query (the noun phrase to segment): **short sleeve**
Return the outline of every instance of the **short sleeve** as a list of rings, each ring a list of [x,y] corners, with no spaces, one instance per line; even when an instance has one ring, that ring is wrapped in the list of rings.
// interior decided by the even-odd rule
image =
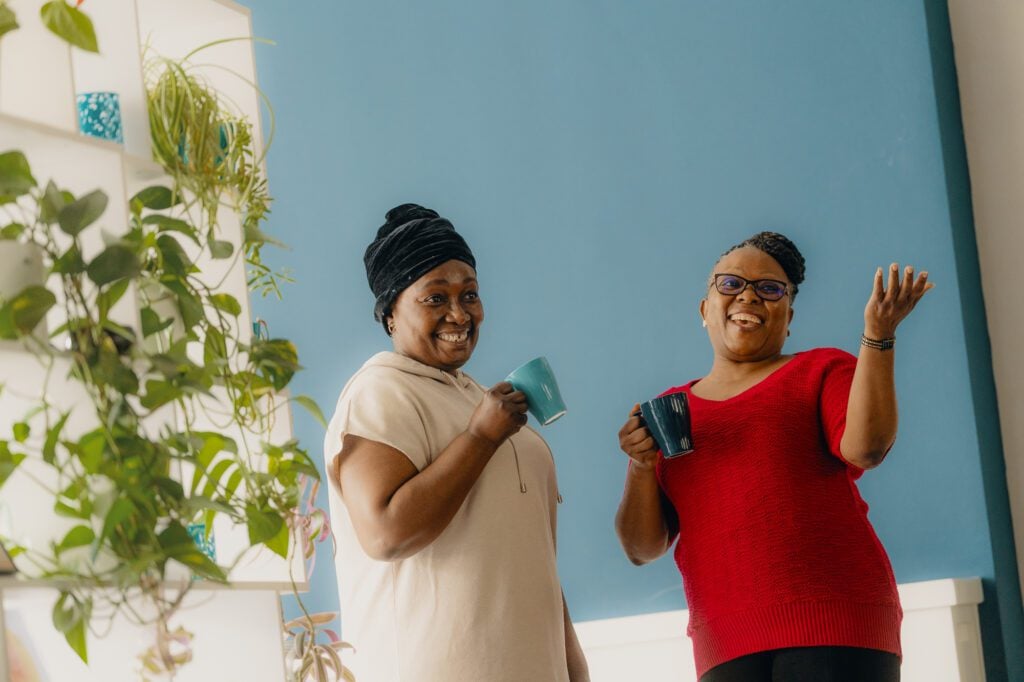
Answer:
[[[424,421],[411,387],[401,377],[386,371],[364,371],[352,379],[342,392],[330,424],[325,445],[325,455],[330,460],[339,451],[345,435],[351,435],[385,444],[403,453],[419,470],[423,470],[431,460]]]
[[[822,372],[819,408],[823,433],[830,452],[845,463],[840,450],[841,441],[845,431],[849,396],[857,361],[855,357],[844,351],[830,349],[821,353],[828,353]]]

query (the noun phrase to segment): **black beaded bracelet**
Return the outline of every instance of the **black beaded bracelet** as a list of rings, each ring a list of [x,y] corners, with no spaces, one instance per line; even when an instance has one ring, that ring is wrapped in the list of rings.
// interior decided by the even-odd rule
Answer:
[[[878,350],[885,351],[891,350],[894,348],[895,338],[873,339],[869,338],[862,334],[861,339],[861,345]]]

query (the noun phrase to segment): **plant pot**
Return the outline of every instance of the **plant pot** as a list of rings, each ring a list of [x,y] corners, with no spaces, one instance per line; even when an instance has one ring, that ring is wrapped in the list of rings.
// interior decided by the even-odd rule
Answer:
[[[116,92],[83,92],[76,96],[80,132],[84,134],[103,139],[114,141],[123,145],[122,121],[119,97]]]
[[[0,241],[0,299],[9,299],[21,292],[25,288],[32,285],[43,285],[45,278],[41,249],[33,243],[25,243],[13,241]]]

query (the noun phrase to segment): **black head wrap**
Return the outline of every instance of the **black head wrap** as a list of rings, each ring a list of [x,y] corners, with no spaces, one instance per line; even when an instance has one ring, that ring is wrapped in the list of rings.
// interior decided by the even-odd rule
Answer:
[[[386,316],[390,314],[392,305],[400,293],[427,272],[450,260],[459,260],[475,268],[475,258],[464,240],[455,230],[452,224],[434,211],[416,204],[404,204],[387,211],[386,223],[379,228],[375,239],[367,248],[363,257],[369,286],[376,299],[374,311],[375,318],[382,323],[387,331]]]

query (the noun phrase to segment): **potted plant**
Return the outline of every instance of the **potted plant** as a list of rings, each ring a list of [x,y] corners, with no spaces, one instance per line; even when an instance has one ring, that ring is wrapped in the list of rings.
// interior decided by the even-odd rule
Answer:
[[[235,323],[241,307],[235,298],[204,285],[181,243],[204,243],[203,230],[165,212],[181,202],[173,188],[150,187],[131,198],[131,228],[92,258],[83,257],[82,236],[98,228],[108,200],[99,190],[77,197],[51,183],[39,185],[20,151],[0,153],[0,211],[7,215],[0,225],[0,239],[34,245],[43,252],[48,275],[45,285],[30,284],[0,304],[0,339],[21,340],[49,371],[47,382],[69,382],[88,396],[88,404],[76,407],[91,425],[81,434],[67,429],[70,413],[47,400],[48,386],[41,387],[39,400],[0,442],[0,487],[31,457],[36,465],[50,468],[58,485],[52,490],[55,513],[74,520],[70,529],[47,547],[10,546],[25,571],[61,586],[52,621],[79,655],[87,660],[86,630],[96,619],[120,617],[156,624],[159,659],[171,669],[185,660],[171,645],[182,641],[171,622],[194,583],[167,584],[171,568],[176,564],[207,580],[226,581],[232,567],[218,565],[202,552],[187,529],[190,523],[203,520],[209,529],[216,514],[248,527],[249,541],[286,557],[302,537],[305,481],[318,478],[316,467],[294,439],[283,443],[261,441],[298,366],[296,348],[286,339],[241,339]],[[182,322],[178,327],[151,306],[142,304],[138,331],[116,323],[109,314],[115,303],[130,292],[145,288],[165,292]],[[67,333],[74,339],[73,350],[60,350],[31,336],[41,321],[56,306],[64,323],[53,333]],[[212,410],[245,436],[237,437],[196,427],[200,416]],[[114,335],[133,341],[126,352],[118,352]],[[160,335],[164,342],[151,347],[137,341]],[[322,419],[312,400],[297,399]],[[68,367],[67,376],[54,375],[55,367]],[[178,419],[162,418],[171,405]]]

